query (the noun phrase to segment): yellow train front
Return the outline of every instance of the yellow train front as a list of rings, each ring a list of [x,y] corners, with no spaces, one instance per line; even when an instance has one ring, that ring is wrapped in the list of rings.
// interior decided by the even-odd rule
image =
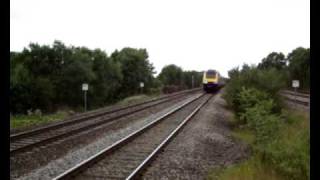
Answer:
[[[210,92],[218,90],[220,86],[220,77],[219,73],[215,70],[208,70],[203,73],[203,90],[207,92]]]

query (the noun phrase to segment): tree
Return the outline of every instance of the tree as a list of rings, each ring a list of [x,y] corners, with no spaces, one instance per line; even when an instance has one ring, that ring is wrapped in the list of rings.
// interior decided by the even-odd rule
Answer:
[[[98,49],[96,49],[93,53],[93,71],[95,74],[95,78],[92,82],[92,90],[89,95],[93,97],[94,98],[90,101],[92,102],[93,101],[95,105],[100,106],[102,106],[111,102],[112,102],[117,99],[119,90],[123,76],[122,76],[120,64],[116,62],[111,60],[107,55],[107,54]]]
[[[173,85],[182,86],[183,82],[183,70],[179,67],[173,64],[169,65],[168,65],[164,67],[163,67],[158,77],[162,82],[165,85]]]
[[[286,66],[286,61],[285,57],[283,53],[271,52],[267,57],[263,58],[261,63],[258,64],[258,68],[260,69],[264,69],[275,68],[279,70],[284,69]]]
[[[193,78],[193,87],[196,88],[194,87],[198,87],[200,86],[202,82],[202,78],[203,72],[191,71],[184,71],[183,74],[183,82],[184,80],[183,84],[188,88],[192,88],[192,76]]]
[[[289,52],[287,59],[289,62],[289,68],[290,78],[291,80],[295,79],[300,80],[301,88],[310,88],[310,48],[306,49],[302,47],[299,47],[295,49],[290,53]]]
[[[148,58],[148,54],[146,49],[123,48],[121,51],[115,51],[111,56],[113,60],[121,65],[121,70],[123,77],[121,84],[120,91],[121,96],[124,97],[131,95],[136,94],[140,91],[140,82],[143,82],[145,86],[143,90],[148,91],[152,87],[154,76],[153,78],[154,70],[153,65],[149,62]]]

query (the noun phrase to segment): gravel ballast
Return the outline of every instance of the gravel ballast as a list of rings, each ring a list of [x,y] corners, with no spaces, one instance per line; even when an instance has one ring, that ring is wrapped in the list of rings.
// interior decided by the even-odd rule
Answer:
[[[86,159],[120,139],[138,129],[142,126],[154,120],[159,116],[171,110],[172,108],[177,106],[186,101],[190,100],[190,97],[183,100],[170,105],[171,106],[162,107],[162,109],[155,112],[151,115],[145,116],[141,116],[138,118],[134,115],[135,121],[127,122],[112,129],[108,129],[106,134],[102,132],[103,128],[100,128],[100,130],[94,131],[97,137],[84,137],[80,134],[72,138],[75,139],[80,137],[87,141],[92,143],[81,143],[77,145],[75,144],[80,142],[76,140],[70,142],[70,145],[66,144],[65,146],[72,146],[71,150],[66,154],[64,156],[54,160],[47,164],[26,174],[21,177],[19,177],[19,172],[11,173],[11,179],[20,178],[18,179],[50,179],[58,175],[68,169],[72,167],[76,164]],[[45,158],[51,158],[46,156],[46,151],[41,150],[39,155]],[[61,147],[61,152],[65,152],[68,147]],[[32,162],[32,159],[27,160]],[[77,147],[76,149],[73,147]]]
[[[225,108],[226,102],[221,97],[221,93],[219,93],[209,101],[168,145],[160,155],[151,163],[150,167],[146,169],[142,179],[205,179],[209,171],[213,168],[218,167],[222,167],[239,162],[247,158],[250,153],[250,149],[246,144],[237,141],[230,137],[230,133],[229,124],[227,120],[232,114]]]

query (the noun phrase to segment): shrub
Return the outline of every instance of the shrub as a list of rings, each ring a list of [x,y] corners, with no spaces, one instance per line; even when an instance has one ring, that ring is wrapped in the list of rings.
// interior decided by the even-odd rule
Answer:
[[[282,88],[286,86],[286,77],[284,72],[274,69],[274,68],[262,70],[257,69],[255,66],[249,66],[244,64],[241,71],[237,69],[233,69],[229,71],[229,75],[230,79],[226,87],[226,93],[224,97],[229,105],[234,106],[232,107],[237,108],[237,97],[241,90],[242,91],[243,87],[248,88],[254,88],[258,90],[263,91],[267,93],[278,102],[276,96],[277,92]],[[275,105],[279,107],[277,102]]]
[[[159,95],[161,92],[161,88],[150,88],[148,93],[146,94],[153,95]]]
[[[255,140],[256,144],[264,144],[275,138],[280,126],[281,120],[279,116],[272,114],[271,113],[273,106],[274,108],[273,101],[271,100],[264,100],[249,108],[247,108],[245,112],[241,114],[240,118],[245,121],[250,129],[254,130],[256,138]]]
[[[269,164],[278,172],[290,179],[308,179],[309,175],[309,136],[307,124],[303,120],[307,118],[299,116],[294,116],[284,110],[281,115],[275,113],[276,104],[273,98],[265,92],[252,88],[245,88],[243,87],[234,102],[238,103],[237,112],[242,123],[246,124],[249,129],[253,130],[254,138],[254,150],[257,154],[261,154],[263,163]]]
[[[264,152],[266,159],[266,161],[273,165],[277,170],[290,179],[308,179],[310,176],[309,171],[310,169],[309,164],[310,158],[309,154],[310,148],[310,139],[308,127],[304,126],[304,118],[291,121],[291,124],[285,124],[276,136],[279,136],[264,147]],[[292,118],[291,116],[286,118]],[[298,116],[295,118],[299,118]]]
[[[240,114],[245,112],[247,108],[250,108],[254,106],[258,103],[269,98],[268,94],[262,91],[260,91],[254,88],[248,88],[242,87],[241,91],[235,96],[234,103],[236,109],[239,114],[240,112]]]

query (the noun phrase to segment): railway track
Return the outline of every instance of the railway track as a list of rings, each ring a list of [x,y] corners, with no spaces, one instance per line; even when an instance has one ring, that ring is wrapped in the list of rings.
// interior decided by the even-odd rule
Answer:
[[[303,93],[299,93],[292,91],[284,90],[286,91],[281,91],[280,93],[284,98],[285,100],[298,104],[305,106],[309,106],[310,102],[310,94]]]
[[[180,98],[198,91],[198,89],[182,92],[167,96],[128,106],[104,111],[87,113],[82,116],[78,116],[66,121],[28,131],[10,135],[10,156],[14,155],[18,153],[48,144],[61,139],[66,138],[71,136],[82,132],[102,125],[107,123],[143,110]]]
[[[306,93],[295,92],[293,91],[289,91],[285,90],[287,91],[282,91],[281,93],[295,96],[306,98],[310,98],[310,94]]]
[[[101,151],[88,159],[78,164],[55,178],[56,180],[65,179],[136,179],[142,173],[145,168],[157,154],[179,131],[210,99],[214,95],[208,94],[201,94],[173,109],[169,112],[153,121]]]
[[[285,97],[285,99],[291,102],[305,106],[309,106],[310,103],[306,101],[302,101],[297,99],[293,99],[291,98]]]

